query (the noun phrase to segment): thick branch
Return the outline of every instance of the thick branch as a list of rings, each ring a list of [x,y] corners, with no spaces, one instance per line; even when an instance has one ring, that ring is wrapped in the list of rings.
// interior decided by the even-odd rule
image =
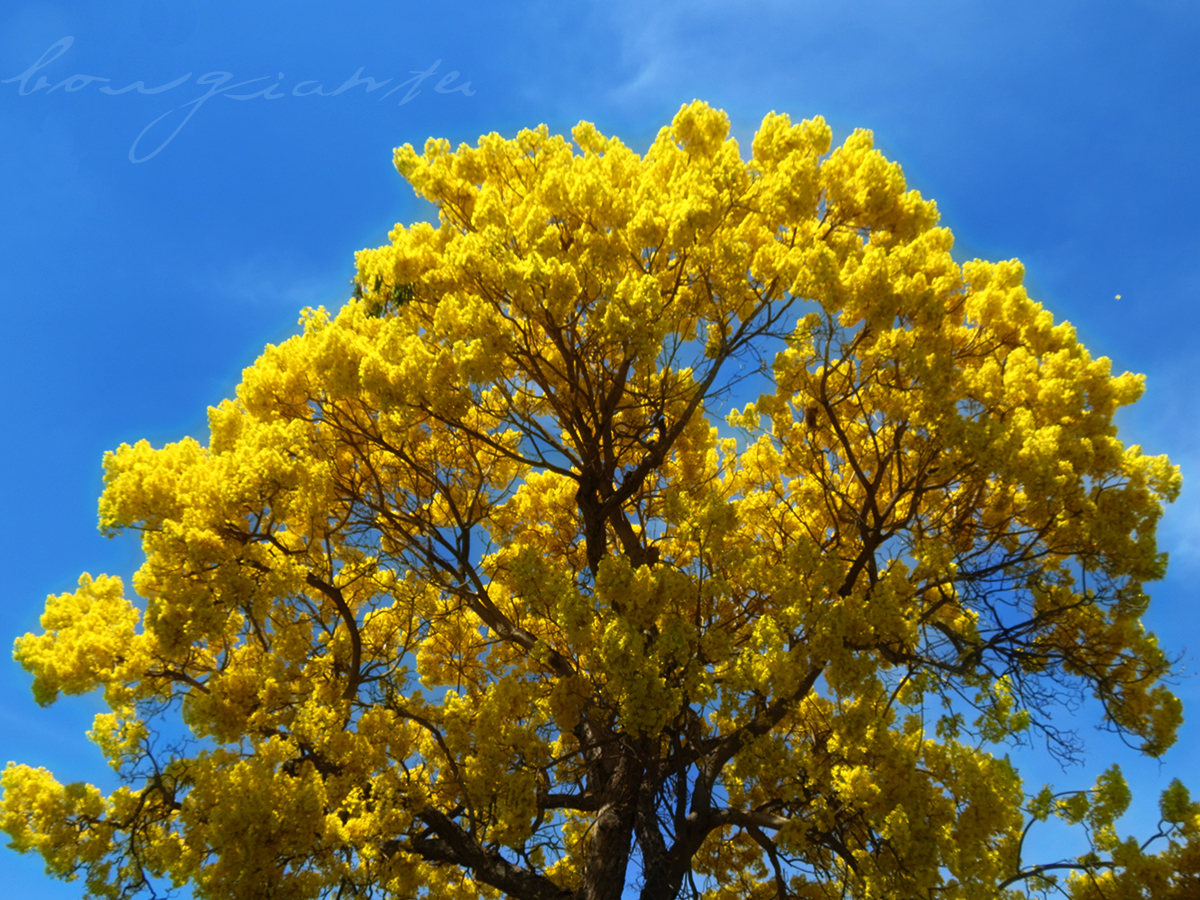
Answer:
[[[447,816],[432,807],[426,807],[418,816],[438,838],[417,837],[411,840],[409,849],[428,861],[454,864],[469,869],[475,879],[497,889],[518,900],[568,900],[573,893],[561,887],[545,876],[532,872],[505,859],[497,852],[485,848],[472,838]]]
[[[356,696],[361,680],[361,659],[362,653],[361,638],[354,614],[345,600],[340,589],[327,583],[310,572],[306,577],[306,583],[323,594],[332,601],[347,628],[351,641],[352,656],[350,670],[350,677],[343,695],[343,699],[351,699]]]
[[[579,811],[596,811],[600,809],[600,801],[597,796],[586,794],[581,795],[558,793],[543,793],[538,795],[537,802],[539,810],[562,809],[567,809]]]

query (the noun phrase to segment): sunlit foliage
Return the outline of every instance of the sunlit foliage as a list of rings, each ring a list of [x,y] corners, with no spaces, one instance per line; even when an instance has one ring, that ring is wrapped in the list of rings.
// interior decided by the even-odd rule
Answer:
[[[1116,375],[1024,291],[1020,263],[954,262],[951,233],[862,130],[834,150],[826,123],[767,116],[745,161],[723,114],[697,102],[682,109],[643,157],[582,122],[569,141],[543,128],[452,150],[445,140],[395,151],[398,171],[439,209],[439,223],[396,227],[387,246],[358,253],[355,295],[339,312],[305,311],[302,331],[246,369],[236,397],[209,411],[209,442],[125,445],[106,457],[101,529],[140,532],[146,557],[128,599],[119,578],[83,576],[77,592],[49,598],[40,633],[16,641],[39,703],[101,689],[109,707],[90,734],[126,783],[110,795],[16,763],[5,770],[2,826],[18,851],[38,850],[55,876],[82,876],[93,896],[119,898],[183,883],[205,898],[415,897],[615,900],[627,892],[647,898],[1015,898],[1062,888],[1078,900],[1181,896],[1196,882],[1198,809],[1180,784],[1164,794],[1160,840],[1142,846],[1115,829],[1130,796],[1116,767],[1089,792],[1028,791],[1002,749],[1025,736],[1069,757],[1079,749],[1052,717],[1061,702],[1090,693],[1109,725],[1156,757],[1174,742],[1182,706],[1162,684],[1171,663],[1142,624],[1148,583],[1164,576],[1155,523],[1181,486],[1177,468],[1118,439],[1112,415],[1142,393],[1141,376]],[[1052,815],[1079,825],[1094,851],[1070,860],[1035,860],[1027,836]],[[195,741],[175,744],[158,736],[179,717]]]

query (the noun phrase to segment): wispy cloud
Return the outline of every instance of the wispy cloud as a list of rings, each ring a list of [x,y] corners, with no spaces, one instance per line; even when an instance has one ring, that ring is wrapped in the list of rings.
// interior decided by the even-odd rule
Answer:
[[[343,284],[340,278],[331,278],[327,272],[319,273],[307,271],[293,260],[282,259],[259,253],[219,266],[210,267],[209,274],[212,289],[215,295],[241,304],[289,308],[297,311],[306,306],[338,306],[350,296],[349,275]]]

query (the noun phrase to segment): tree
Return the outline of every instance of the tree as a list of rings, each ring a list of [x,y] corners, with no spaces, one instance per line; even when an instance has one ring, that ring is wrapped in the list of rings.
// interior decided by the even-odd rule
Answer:
[[[1117,838],[1113,825],[1130,798],[1115,766],[1088,792],[1028,795],[1000,748],[1030,735],[1066,757],[1078,749],[1051,717],[1061,701],[1090,691],[1108,724],[1153,756],[1171,746],[1182,708],[1162,683],[1172,664],[1139,620],[1166,559],[1155,547],[1155,522],[1181,485],[1177,468],[1118,440],[1112,414],[1141,395],[1140,376],[1115,375],[1023,291],[1020,263],[955,262],[936,212],[858,130],[833,152],[827,124],[768,115],[744,162],[723,114],[697,102],[682,109],[643,158],[582,122],[569,142],[543,128],[452,150],[445,140],[395,151],[398,171],[439,209],[439,225],[396,226],[388,246],[358,253],[355,297],[335,316],[307,309],[302,334],[264,352],[230,400],[209,411],[210,444],[124,445],[106,457],[101,529],[140,531],[146,559],[133,581],[145,618],[116,577],[81,577],[78,592],[49,598],[42,628],[15,644],[39,702],[102,688],[109,708],[90,734],[126,782],[111,795],[15,763],[4,772],[3,827],[19,851],[39,850],[56,876],[83,874],[92,895],[126,898],[168,880],[210,898],[398,897],[617,900],[628,889],[644,898],[1020,897],[1070,870],[1076,896],[1138,896],[1148,883],[1185,891],[1200,811],[1181,784],[1164,794],[1163,853]],[[1054,814],[1087,828],[1095,853],[1037,866],[1023,858],[1027,827]],[[175,715],[192,741],[168,741]]]

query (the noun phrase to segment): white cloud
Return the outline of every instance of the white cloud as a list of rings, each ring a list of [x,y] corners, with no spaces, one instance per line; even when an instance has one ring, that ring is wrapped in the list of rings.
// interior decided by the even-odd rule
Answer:
[[[294,261],[275,258],[259,253],[210,268],[209,275],[214,293],[237,303],[261,306],[281,307],[298,311],[307,306],[325,305],[336,308],[348,299],[352,290],[347,273],[344,284],[339,276],[306,271]]]

